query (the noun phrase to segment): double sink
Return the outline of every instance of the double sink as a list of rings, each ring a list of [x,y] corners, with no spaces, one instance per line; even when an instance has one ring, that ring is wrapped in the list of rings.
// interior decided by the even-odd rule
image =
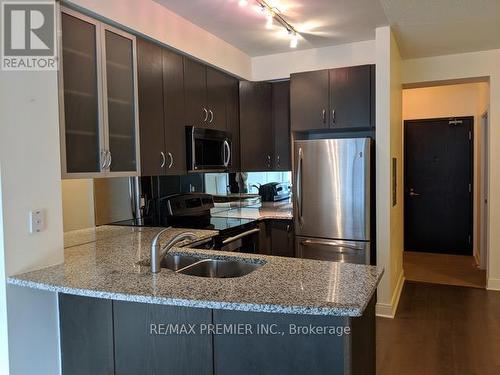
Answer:
[[[239,260],[202,258],[196,256],[180,254],[168,254],[161,262],[161,267],[169,269],[177,273],[185,275],[209,278],[235,278],[247,275],[262,266],[265,262],[252,263],[243,260]]]

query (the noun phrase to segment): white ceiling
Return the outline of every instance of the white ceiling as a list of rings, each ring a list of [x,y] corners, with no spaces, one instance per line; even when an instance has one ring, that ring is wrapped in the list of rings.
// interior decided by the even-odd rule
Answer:
[[[266,0],[270,3],[282,10],[287,21],[295,27],[301,34],[297,49],[308,49],[374,39],[376,27],[388,24],[382,7],[378,0]],[[256,9],[254,0],[248,0],[247,7],[240,7],[237,0],[153,0],[172,11],[231,44],[253,57],[291,51],[287,34],[278,32],[282,28],[276,27],[272,30],[265,29],[265,16]]]
[[[390,24],[394,29],[403,58],[420,57],[500,48],[500,0],[266,0],[271,4],[276,4],[288,21],[302,34],[297,49],[309,49],[374,39],[376,27]],[[276,31],[281,29],[276,27],[272,30],[265,29],[265,15],[255,10],[255,0],[248,0],[248,6],[240,7],[237,0],[153,0],[253,57],[290,51],[288,35]]]
[[[388,19],[396,34],[401,54],[404,58],[431,56],[484,50],[500,48],[500,0],[380,0],[383,6]]]

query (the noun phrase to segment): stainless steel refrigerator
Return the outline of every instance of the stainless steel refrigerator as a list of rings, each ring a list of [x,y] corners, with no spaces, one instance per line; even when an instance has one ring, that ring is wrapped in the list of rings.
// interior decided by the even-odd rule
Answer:
[[[353,263],[370,264],[371,243],[370,222],[371,170],[371,139],[366,138],[350,139],[300,140],[294,142],[294,208],[296,256],[302,258],[336,261]]]

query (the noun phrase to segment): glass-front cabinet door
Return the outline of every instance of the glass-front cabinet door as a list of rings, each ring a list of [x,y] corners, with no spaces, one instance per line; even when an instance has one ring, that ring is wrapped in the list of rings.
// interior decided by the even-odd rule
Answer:
[[[64,131],[61,138],[64,147],[62,147],[63,171],[69,174],[76,173],[101,173],[101,162],[103,158],[101,151],[104,147],[104,138],[101,125],[100,112],[100,98],[99,91],[100,69],[98,51],[96,47],[96,39],[99,32],[98,24],[90,19],[79,18],[63,12],[61,20],[63,31],[62,36],[62,65],[64,73],[61,83],[64,106],[63,110],[64,122]]]
[[[63,178],[75,178],[117,176],[134,176],[139,174],[139,155],[137,106],[136,47],[135,37],[74,11],[63,8],[61,15],[61,47],[62,67],[60,83],[62,174]]]
[[[104,32],[106,86],[105,90],[107,94],[107,123],[108,147],[110,159],[109,168],[111,172],[132,172],[137,171],[137,151],[138,145],[136,137],[137,131],[136,126],[137,122],[136,115],[136,93],[135,42],[130,35],[117,30],[105,27]]]

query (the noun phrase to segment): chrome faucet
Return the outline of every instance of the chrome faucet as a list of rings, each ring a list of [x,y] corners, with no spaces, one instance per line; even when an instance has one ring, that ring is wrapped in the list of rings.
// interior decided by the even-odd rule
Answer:
[[[170,239],[163,248],[160,247],[159,240],[161,236],[172,228],[165,228],[156,234],[152,241],[151,248],[151,272],[156,273],[160,272],[161,266],[161,261],[172,247],[178,243],[187,240],[195,240],[199,238],[193,233],[191,232],[184,232],[177,235]]]

